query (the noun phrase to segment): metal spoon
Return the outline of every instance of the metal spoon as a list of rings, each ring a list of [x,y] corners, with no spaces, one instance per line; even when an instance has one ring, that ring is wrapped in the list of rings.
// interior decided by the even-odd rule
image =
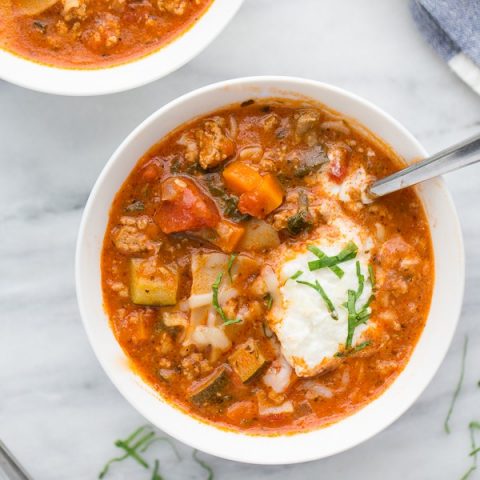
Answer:
[[[467,166],[476,163],[480,161],[480,134],[477,135],[457,144],[423,160],[375,182],[370,186],[367,192],[369,199],[374,200],[380,197],[416,184]]]
[[[31,478],[20,465],[18,461],[14,457],[0,439],[0,480],[31,480]]]

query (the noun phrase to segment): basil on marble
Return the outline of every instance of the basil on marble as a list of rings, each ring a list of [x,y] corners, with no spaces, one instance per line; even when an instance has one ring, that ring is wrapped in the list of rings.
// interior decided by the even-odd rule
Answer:
[[[181,458],[174,444],[168,438],[158,436],[149,425],[145,425],[137,429],[125,439],[115,440],[114,445],[125,452],[121,455],[110,459],[105,465],[101,471],[98,478],[103,479],[109,471],[110,466],[114,463],[123,461],[129,458],[134,460],[146,469],[150,468],[149,464],[142,454],[155,442],[164,441],[170,445],[179,461]]]
[[[192,456],[196,463],[200,465],[208,474],[207,480],[213,480],[214,478],[214,474],[213,470],[210,465],[209,465],[204,461],[202,459],[198,458],[198,450],[194,449]]]
[[[446,433],[450,434],[450,429],[449,422],[456,403],[458,397],[460,393],[463,383],[465,371],[465,365],[466,357],[468,349],[468,337],[465,337],[463,348],[460,375],[454,392],[451,401],[444,423],[444,429]]]

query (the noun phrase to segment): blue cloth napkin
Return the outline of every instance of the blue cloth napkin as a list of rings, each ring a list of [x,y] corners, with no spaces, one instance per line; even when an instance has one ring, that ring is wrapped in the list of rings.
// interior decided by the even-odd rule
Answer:
[[[413,17],[425,38],[456,74],[480,95],[480,0],[412,0],[410,5]]]

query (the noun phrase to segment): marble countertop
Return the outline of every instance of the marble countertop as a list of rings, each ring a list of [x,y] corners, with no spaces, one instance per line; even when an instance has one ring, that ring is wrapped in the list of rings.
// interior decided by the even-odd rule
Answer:
[[[345,0],[341,2],[322,0],[247,0],[237,16],[215,42],[188,65],[163,80],[126,93],[94,98],[65,98],[36,93],[0,82],[0,421],[0,436],[36,480],[95,479],[104,462],[116,453],[112,443],[143,423],[143,419],[119,394],[102,371],[89,346],[79,316],[75,296],[73,262],[76,235],[83,207],[94,181],[115,147],[145,117],[180,94],[216,81],[244,75],[279,74],[307,77],[335,84],[367,98],[397,118],[432,152],[480,131],[480,98],[458,79],[424,43],[410,17],[405,0]],[[239,464],[203,455],[215,470],[217,479],[354,479],[458,479],[470,464],[467,422],[480,418],[480,300],[478,289],[480,282],[480,190],[480,165],[450,175],[447,180],[459,213],[465,237],[467,261],[466,293],[461,321],[449,353],[431,384],[411,409],[383,433],[352,450],[324,460],[294,466],[264,467]],[[192,461],[189,447],[180,446],[184,459],[178,465],[166,447],[158,446],[156,451],[165,480],[205,478],[205,473]],[[451,421],[452,433],[448,437],[441,428],[460,369],[462,343],[466,333],[471,339],[464,387]],[[131,463],[114,467],[108,479],[147,479],[147,472]],[[471,478],[480,478],[480,469]]]

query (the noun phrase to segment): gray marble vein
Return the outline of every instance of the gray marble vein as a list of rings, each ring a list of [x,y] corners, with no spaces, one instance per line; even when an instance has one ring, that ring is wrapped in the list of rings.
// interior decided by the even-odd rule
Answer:
[[[130,92],[95,98],[65,98],[31,92],[6,83],[0,83],[0,436],[37,480],[95,479],[104,462],[116,453],[112,443],[144,422],[119,394],[102,371],[89,346],[81,324],[75,298],[73,263],[75,240],[82,210],[92,185],[112,151],[140,121],[173,98],[199,86],[237,76],[275,74],[303,76],[335,84],[367,98],[400,120],[432,152],[480,131],[480,99],[461,82],[424,43],[410,18],[406,0],[301,0],[247,0],[238,15],[214,43],[188,65],[164,79]],[[266,467],[244,465],[203,455],[215,470],[217,479],[393,479],[458,479],[469,466],[467,422],[480,418],[480,267],[480,165],[448,176],[448,182],[460,215],[467,251],[467,285],[462,317],[450,351],[430,386],[408,412],[383,433],[348,452],[323,460],[294,466]],[[167,480],[206,478],[205,472],[191,460],[191,448],[179,445],[184,460],[178,464],[167,445],[159,445],[151,455],[161,459],[161,471]],[[459,372],[463,339],[467,333],[471,339],[464,388],[452,417],[452,433],[448,437],[441,428]],[[112,467],[111,479],[149,479],[147,472],[134,463]],[[480,479],[480,469],[471,478]]]

